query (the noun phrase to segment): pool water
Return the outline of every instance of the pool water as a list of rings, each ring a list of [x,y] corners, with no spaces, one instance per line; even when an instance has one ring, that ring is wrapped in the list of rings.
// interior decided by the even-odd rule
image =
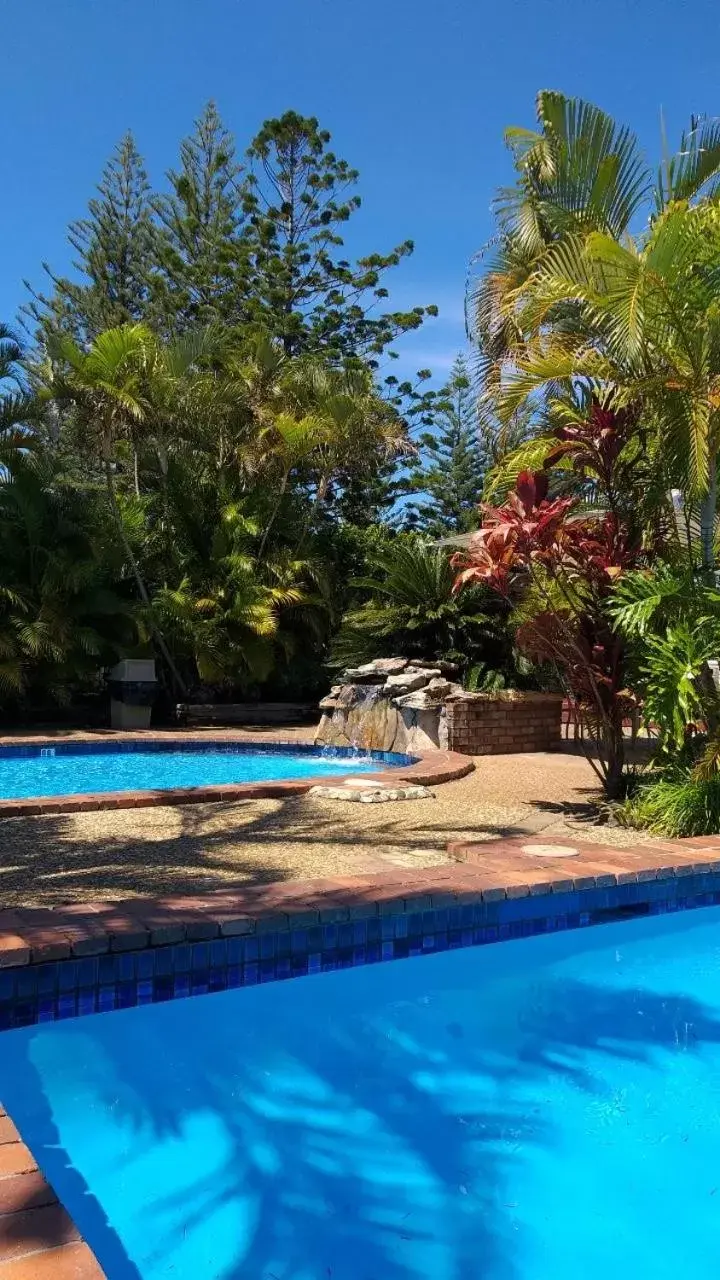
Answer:
[[[284,780],[372,771],[387,767],[385,763],[366,758],[324,756],[319,752],[285,752],[230,748],[210,750],[203,746],[200,750],[112,750],[81,752],[59,747],[54,754],[18,755],[0,756],[0,799],[138,790],[156,790],[224,784]]]
[[[111,1280],[568,1280],[628,1280],[632,1278],[716,1280],[720,1267],[720,908],[698,911],[359,968],[8,1032],[0,1040],[0,1096]]]

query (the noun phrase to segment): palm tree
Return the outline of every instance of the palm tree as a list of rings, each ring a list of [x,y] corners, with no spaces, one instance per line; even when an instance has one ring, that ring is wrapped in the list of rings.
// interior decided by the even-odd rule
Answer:
[[[522,313],[523,288],[549,250],[563,240],[597,231],[619,240],[659,214],[677,200],[690,201],[714,196],[720,176],[720,122],[694,117],[675,154],[666,156],[655,175],[642,153],[634,133],[591,103],[555,91],[541,90],[536,99],[537,130],[512,127],[505,130],[505,140],[513,159],[516,176],[514,185],[498,190],[494,204],[498,232],[474,259],[467,290],[466,311],[469,334],[476,346],[482,379],[492,383],[517,353],[522,353],[527,332]],[[566,323],[572,324],[573,311],[561,313]]]
[[[713,121],[693,121],[676,154],[663,162],[655,180],[631,133],[589,103],[543,92],[538,97],[538,131],[509,130],[507,137],[518,174],[515,186],[497,197],[499,233],[484,272],[467,293],[471,332],[480,346],[480,367],[486,390],[504,416],[531,405],[540,431],[550,419],[564,421],[578,409],[578,389],[640,406],[677,486],[702,499],[702,564],[711,566],[716,497],[715,466],[717,431],[713,401],[718,370],[715,354],[715,195],[720,179],[720,125]],[[630,234],[644,215],[650,230]]]
[[[0,465],[9,466],[18,454],[26,451],[35,444],[35,429],[42,416],[42,404],[28,387],[22,364],[24,353],[21,342],[8,326],[0,323]]]
[[[679,201],[657,218],[641,243],[628,238],[624,244],[605,234],[595,232],[582,239],[572,237],[550,251],[527,286],[525,303],[537,336],[527,343],[525,354],[507,378],[501,398],[506,412],[543,391],[558,405],[558,392],[564,389],[567,399],[577,392],[579,382],[597,396],[636,408],[653,447],[666,467],[669,483],[700,502],[702,568],[709,570],[714,564],[714,533],[717,498],[717,455],[720,444],[720,276],[716,265],[720,257],[720,207],[713,202],[691,206]],[[560,302],[578,308],[579,323],[575,334],[557,333],[546,321]]]
[[[151,632],[179,689],[185,693],[185,686],[153,613],[151,597],[128,531],[117,489],[118,445],[128,441],[137,460],[138,433],[150,414],[152,378],[157,366],[158,345],[153,335],[144,325],[130,324],[98,334],[87,350],[83,350],[68,336],[56,338],[51,354],[64,366],[54,388],[56,396],[71,403],[100,459],[109,504],[117,533],[145,610]],[[135,488],[139,488],[135,466]]]
[[[25,452],[14,459],[12,472],[7,472],[0,482],[0,693],[19,695],[32,686],[63,700],[72,685],[92,677],[99,667],[113,663],[137,638],[131,602],[122,596],[120,566],[112,560],[103,522],[93,495],[63,484],[49,456]]]

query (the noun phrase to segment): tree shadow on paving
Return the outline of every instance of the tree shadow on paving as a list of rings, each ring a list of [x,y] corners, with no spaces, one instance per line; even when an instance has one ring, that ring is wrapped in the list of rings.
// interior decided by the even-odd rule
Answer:
[[[631,988],[619,990],[548,974],[538,999],[538,974],[532,987],[519,980],[512,993],[514,1017],[505,1016],[506,988],[480,983],[474,964],[446,955],[307,979],[68,1023],[56,1029],[96,1117],[110,1115],[111,1137],[151,1162],[153,1187],[131,1178],[122,1189],[124,1212],[143,1218],[131,1254],[142,1271],[178,1250],[177,1272],[183,1276],[182,1249],[201,1245],[217,1249],[218,1268],[203,1272],[230,1280],[302,1275],[363,1280],[519,1280],[538,1262],[522,1216],[513,1212],[515,1176],[556,1148],[564,1087],[608,1101],[604,1067],[615,1059],[657,1070],[659,1090],[670,1053],[696,1054],[720,1041],[716,1011],[689,995]],[[28,1046],[54,1029],[37,1027],[13,1038],[11,1057],[0,1068],[0,1085],[28,1116],[29,1137],[61,1192],[75,1152],[64,1148],[46,1107],[33,1114],[34,1095],[54,1090],[43,1069],[50,1057]],[[110,1209],[115,1173],[109,1172],[101,1201],[68,1195],[68,1206],[106,1267],[112,1255],[112,1280],[135,1280],[133,1263],[122,1269],[114,1235],[106,1242],[103,1222],[118,1223]]]
[[[374,873],[411,855],[411,865],[424,865],[422,852],[441,858],[451,838],[485,839],[524,834],[524,827],[479,822],[460,831],[445,822],[421,821],[421,810],[411,828],[391,817],[365,824],[346,811],[358,806],[321,807],[300,797],[288,797],[260,802],[202,806],[185,806],[0,820],[0,907],[20,905],[52,905],[135,895],[162,896],[172,893],[192,893],[234,882],[262,884],[280,880],[320,878],[335,874]]]

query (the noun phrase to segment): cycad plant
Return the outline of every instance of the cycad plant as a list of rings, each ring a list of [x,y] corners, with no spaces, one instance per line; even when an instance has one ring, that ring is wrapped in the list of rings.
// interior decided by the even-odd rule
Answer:
[[[364,602],[346,613],[332,654],[335,665],[352,665],[380,656],[400,655],[455,661],[465,671],[483,662],[487,671],[512,671],[512,650],[502,625],[506,609],[481,585],[458,595],[453,590],[455,577],[449,552],[412,535],[400,535],[369,555],[370,575],[354,580],[352,587],[367,597]]]

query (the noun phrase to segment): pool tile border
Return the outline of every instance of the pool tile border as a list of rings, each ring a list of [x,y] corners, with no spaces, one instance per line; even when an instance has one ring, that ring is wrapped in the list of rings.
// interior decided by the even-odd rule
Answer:
[[[233,802],[250,799],[285,797],[306,794],[313,786],[328,785],[328,775],[311,778],[153,790],[138,790],[0,800],[0,818],[175,805]],[[114,744],[122,744],[126,750],[182,750],[191,747],[201,753],[211,751],[219,746],[231,753],[243,754],[258,751],[272,755],[289,750],[299,754],[312,754],[316,750],[311,743],[247,738],[239,739],[231,734],[208,736],[169,731],[150,735],[116,733],[111,736],[74,735],[71,739],[61,741],[41,737],[16,741],[0,737],[0,757],[18,758],[35,755],[39,749],[55,749],[67,754],[101,754]],[[391,769],[379,770],[368,775],[369,779],[386,783],[410,782],[423,785],[435,785],[465,776],[475,768],[472,759],[455,752],[439,750],[410,756],[400,753],[373,751],[372,755],[380,764],[395,761]],[[352,749],[332,748],[328,753],[335,758],[348,757],[348,773],[332,775],[332,785],[343,785],[346,778],[352,776]]]
[[[217,889],[202,895],[152,898],[0,912],[0,1030],[322,971],[593,924],[632,916],[720,903],[720,837],[692,842],[659,842],[622,851],[598,845],[587,845],[578,866],[550,858],[550,867],[524,856],[522,840],[451,845],[454,862],[416,872],[394,867],[382,874]]]

